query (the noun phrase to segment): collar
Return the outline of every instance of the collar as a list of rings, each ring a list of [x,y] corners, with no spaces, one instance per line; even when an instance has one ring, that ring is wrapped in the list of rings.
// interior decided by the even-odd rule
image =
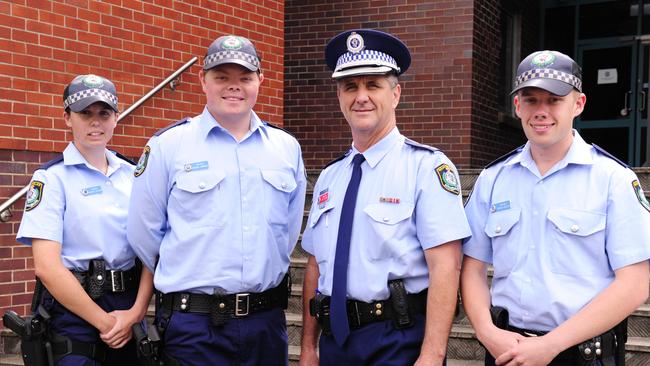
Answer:
[[[404,142],[404,136],[400,134],[397,127],[394,127],[389,133],[363,153],[366,161],[371,168],[374,168],[398,142]],[[359,151],[355,148],[353,143],[351,150],[351,153],[346,158],[346,164],[352,164],[352,159]]]
[[[200,136],[206,138],[212,130],[216,128],[224,133],[230,134],[211,114],[208,110],[206,106],[201,114],[193,119],[198,118],[198,127],[200,132]],[[255,112],[251,110],[251,118],[249,126],[249,132],[242,141],[259,129],[261,133],[266,127],[264,124]]]
[[[98,170],[91,165],[87,161],[76,147],[71,141],[63,152],[64,165],[77,165],[82,164],[86,165],[89,169]],[[122,165],[129,165],[127,162],[120,159],[107,149],[103,149],[108,163],[107,174],[105,175],[110,176],[114,172],[118,170]]]
[[[558,162],[553,170],[561,169],[569,164],[575,164],[588,165],[594,163],[592,153],[592,149],[591,145],[587,144],[575,129],[572,132],[574,136],[572,143],[564,158]],[[520,153],[508,160],[504,165],[513,165],[518,163],[525,167],[530,167],[535,165],[535,164],[530,151],[530,142],[528,141]]]

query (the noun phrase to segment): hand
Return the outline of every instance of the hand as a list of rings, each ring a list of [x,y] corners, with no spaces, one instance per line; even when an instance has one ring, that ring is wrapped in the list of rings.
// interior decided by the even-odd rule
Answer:
[[[497,326],[492,325],[488,333],[482,334],[479,339],[488,351],[495,359],[505,352],[517,346],[520,339],[524,339],[525,337],[518,333],[512,332],[495,327]]]
[[[137,322],[132,312],[125,310],[117,310],[109,313],[116,320],[112,328],[107,333],[100,333],[100,338],[110,347],[115,349],[123,347],[132,337],[132,333],[131,326]]]
[[[546,338],[542,336],[543,337],[524,337],[519,340],[517,345],[509,350],[503,353],[495,360],[496,365],[519,366],[543,366],[547,365],[556,357],[559,352],[554,352],[553,347],[549,345]]]
[[[315,349],[311,348],[307,349],[301,349],[301,353],[299,362],[299,366],[318,366],[319,364],[319,359]]]

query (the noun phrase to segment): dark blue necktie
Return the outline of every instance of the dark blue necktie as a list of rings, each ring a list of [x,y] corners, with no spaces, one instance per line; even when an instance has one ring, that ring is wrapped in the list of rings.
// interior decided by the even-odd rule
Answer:
[[[339,346],[343,346],[349,334],[349,326],[346,307],[347,281],[350,243],[357,195],[362,174],[361,165],[365,159],[362,154],[356,154],[353,159],[353,171],[345,195],[342,207],[338,231],[334,265],[332,291],[330,307],[330,320],[331,330],[336,342]]]

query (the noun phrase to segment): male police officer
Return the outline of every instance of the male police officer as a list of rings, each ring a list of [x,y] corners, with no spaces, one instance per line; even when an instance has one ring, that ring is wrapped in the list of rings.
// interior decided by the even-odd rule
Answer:
[[[199,78],[208,103],[201,115],[181,121],[156,133],[148,143],[136,169],[128,227],[129,239],[145,265],[155,272],[154,285],[161,294],[158,304],[157,326],[164,331],[164,348],[166,355],[188,365],[285,365],[288,361],[287,331],[283,309],[287,303],[289,283],[287,276],[290,255],[298,238],[303,215],[306,180],[299,144],[291,135],[261,120],[253,111],[263,77],[255,47],[247,38],[223,35],[209,46]]]
[[[318,362],[315,349],[320,327],[323,331],[320,341],[320,362],[324,365],[410,365],[414,364],[444,365],[447,341],[455,308],[459,274],[461,240],[471,234],[463,211],[458,177],[451,161],[440,151],[405,138],[397,129],[395,110],[399,102],[401,91],[397,76],[406,71],[410,64],[410,55],[406,46],[394,36],[375,30],[361,29],[340,33],[327,44],[325,54],[328,66],[334,71],[340,107],[351,129],[353,142],[350,150],[323,170],[315,186],[312,205],[302,244],[309,256],[304,285],[304,322],[301,363],[312,365]]]
[[[650,208],[635,174],[626,166],[596,146],[588,145],[572,127],[572,121],[584,110],[586,98],[581,89],[581,69],[570,57],[555,51],[542,51],[531,54],[519,64],[514,91],[514,104],[528,142],[524,146],[488,165],[478,178],[466,208],[473,234],[464,244],[464,259],[461,284],[465,308],[479,339],[487,349],[486,364],[504,365],[614,365],[618,346],[618,359],[623,360],[625,330],[616,332],[613,328],[648,298],[650,243]],[[487,263],[494,265],[494,276],[490,295],[486,278]],[[495,320],[500,329],[492,323],[490,310],[491,303]]]

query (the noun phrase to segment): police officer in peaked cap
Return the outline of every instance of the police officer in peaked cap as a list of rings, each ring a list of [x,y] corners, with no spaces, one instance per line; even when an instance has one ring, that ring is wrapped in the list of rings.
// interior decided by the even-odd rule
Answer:
[[[312,205],[301,245],[309,255],[303,290],[304,304],[301,365],[344,365],[444,365],[447,343],[456,304],[458,286],[462,239],[471,235],[462,204],[460,182],[454,165],[441,151],[405,138],[396,126],[396,110],[402,93],[398,77],[409,68],[411,60],[408,48],[395,36],[371,28],[345,31],[330,40],[325,50],[327,65],[333,72],[340,108],[350,127],[352,141],[349,151],[326,166],[315,184]],[[318,341],[319,356],[315,353]]]
[[[531,54],[520,63],[513,91],[515,110],[528,141],[525,145],[489,164],[479,176],[465,209],[474,235],[465,240],[463,248],[462,295],[466,311],[480,341],[487,348],[485,365],[490,365],[621,366],[625,364],[626,317],[648,298],[650,244],[650,207],[636,175],[624,164],[597,146],[586,143],[571,124],[584,110],[586,102],[579,65],[568,56],[556,51],[539,51]],[[494,266],[494,275],[490,289],[485,275],[488,263]]]
[[[50,329],[48,335],[55,365],[109,365],[138,363],[130,326],[143,320],[152,292],[152,274],[138,264],[126,236],[126,221],[133,178],[134,164],[119,154],[105,149],[115,130],[119,111],[116,89],[112,82],[98,75],[78,75],[66,86],[63,97],[64,121],[71,130],[73,139],[60,156],[45,164],[34,172],[17,238],[19,242],[32,246],[37,282],[34,297],[35,310],[46,319]],[[37,356],[27,354],[29,361]]]
[[[287,305],[290,282],[288,276],[290,255],[298,239],[304,208],[306,178],[299,144],[293,136],[263,120],[253,110],[264,78],[256,48],[247,38],[233,35],[218,37],[208,48],[199,78],[207,103],[200,115],[182,120],[156,133],[147,144],[136,168],[128,226],[128,236],[146,267],[155,272],[154,283],[159,296],[156,313],[156,324],[163,333],[165,356],[184,365],[286,365],[288,361],[288,339],[284,311]]]

